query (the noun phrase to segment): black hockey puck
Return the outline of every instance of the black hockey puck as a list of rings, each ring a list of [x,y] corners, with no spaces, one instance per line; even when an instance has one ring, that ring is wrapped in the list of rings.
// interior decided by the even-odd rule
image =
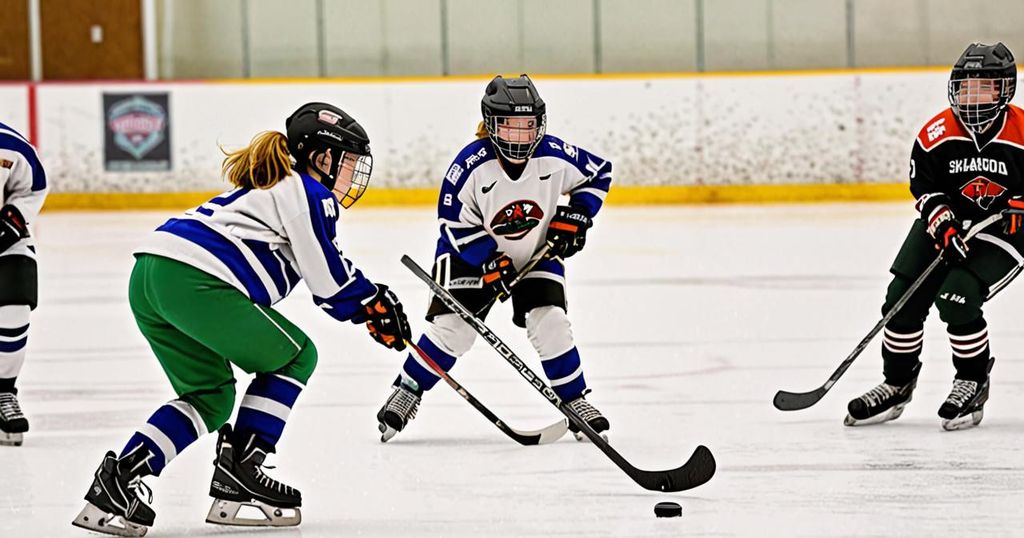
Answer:
[[[660,518],[665,517],[680,517],[682,514],[682,508],[678,503],[672,502],[660,502],[655,505],[654,512],[656,516]]]

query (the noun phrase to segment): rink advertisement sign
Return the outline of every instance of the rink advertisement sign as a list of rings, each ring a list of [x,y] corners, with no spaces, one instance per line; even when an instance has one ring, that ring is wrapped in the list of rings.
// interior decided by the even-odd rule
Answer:
[[[168,93],[157,93],[103,94],[104,126],[104,163],[106,171],[166,171],[171,169],[169,106]]]

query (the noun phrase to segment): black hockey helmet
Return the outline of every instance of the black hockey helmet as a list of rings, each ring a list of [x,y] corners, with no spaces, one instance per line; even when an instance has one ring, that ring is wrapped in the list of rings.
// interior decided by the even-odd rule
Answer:
[[[1014,96],[1016,84],[1017,70],[1013,54],[1003,43],[999,42],[994,45],[975,43],[970,44],[953,66],[948,86],[948,96],[951,107],[964,125],[974,132],[980,132],[996,120]]]
[[[507,79],[497,75],[487,86],[481,103],[484,125],[490,139],[501,155],[510,160],[522,160],[530,157],[544,136],[546,128],[546,105],[526,73],[516,78]],[[533,118],[533,122],[512,121],[512,118]]]
[[[372,170],[372,159],[368,136],[362,126],[353,118],[339,108],[326,103],[312,102],[302,106],[286,119],[286,127],[289,151],[296,160],[296,170],[303,172],[312,171],[323,185],[334,192],[343,207],[351,207],[366,190]],[[343,185],[338,185],[339,178],[343,180]]]

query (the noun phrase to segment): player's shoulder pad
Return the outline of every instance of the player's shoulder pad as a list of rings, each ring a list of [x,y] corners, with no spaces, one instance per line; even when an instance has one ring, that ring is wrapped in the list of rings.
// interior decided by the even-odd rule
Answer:
[[[930,151],[942,143],[951,140],[963,139],[971,140],[969,135],[956,117],[952,108],[946,108],[927,122],[917,135],[917,142],[925,152]]]
[[[552,135],[545,135],[532,157],[552,157],[557,158],[572,166],[585,176],[596,174],[602,168],[610,166],[608,161],[588,151],[568,143]]]
[[[997,141],[1024,149],[1024,110],[1010,103],[1007,108],[1004,126],[996,138]]]
[[[488,138],[482,138],[473,141],[467,145],[458,153],[445,174],[445,180],[453,185],[458,186],[471,174],[474,169],[486,162],[496,158],[491,142]]]
[[[578,163],[580,151],[577,147],[559,138],[549,134],[545,134],[535,151],[533,157],[556,157],[570,162],[575,165]]]

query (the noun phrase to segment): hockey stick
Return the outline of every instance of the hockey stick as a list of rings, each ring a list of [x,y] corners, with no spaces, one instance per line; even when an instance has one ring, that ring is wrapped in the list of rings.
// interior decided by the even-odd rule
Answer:
[[[551,248],[551,244],[547,243],[542,248],[534,257],[530,259],[509,285],[510,289],[520,282],[535,266],[547,256]],[[474,315],[479,318],[498,301],[505,301],[509,296],[503,293],[490,299],[486,305],[478,310]]]
[[[429,367],[472,406],[509,437],[524,446],[553,443],[565,435],[568,429],[568,422],[564,419],[543,429],[534,431],[526,431],[518,430],[507,425],[447,373],[415,343],[406,339],[406,344],[414,350]]]
[[[820,401],[831,388],[838,381],[875,336],[902,308],[909,300],[913,294],[942,262],[944,252],[940,252],[932,262],[882,318],[860,342],[823,385],[816,389],[809,392],[797,393],[782,390],[778,391],[774,398],[773,403],[776,408],[783,411],[801,410],[809,407]],[[964,241],[968,241],[984,229],[1003,218],[1003,212],[991,216],[972,226],[965,236]]]
[[[553,390],[535,373],[493,332],[433,279],[408,256],[402,256],[402,263],[429,286],[435,295],[472,327],[539,392],[574,424],[614,463],[639,485],[648,490],[668,492],[682,491],[702,485],[711,479],[716,469],[716,463],[710,449],[700,444],[685,464],[677,468],[663,471],[649,471],[636,468],[611,447],[606,440],[597,433],[556,395]]]

